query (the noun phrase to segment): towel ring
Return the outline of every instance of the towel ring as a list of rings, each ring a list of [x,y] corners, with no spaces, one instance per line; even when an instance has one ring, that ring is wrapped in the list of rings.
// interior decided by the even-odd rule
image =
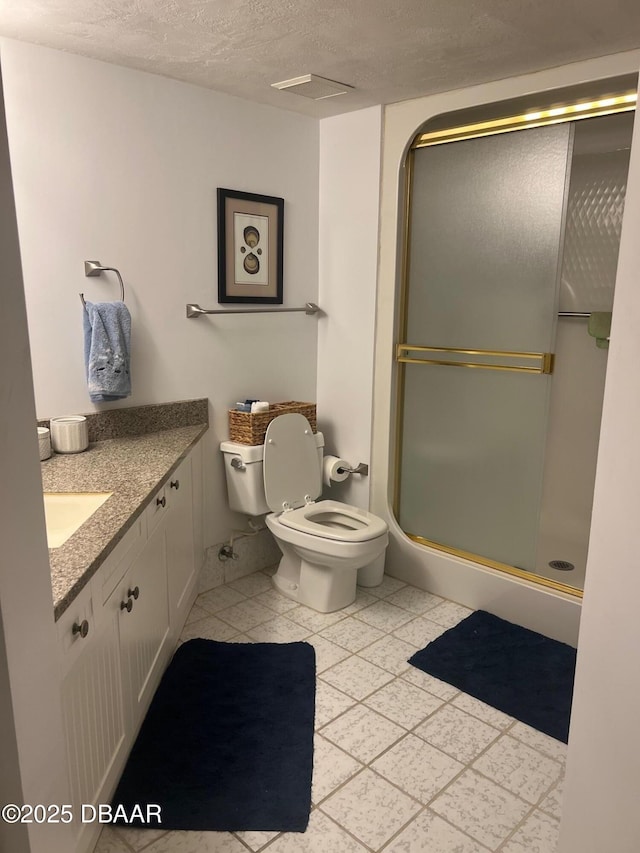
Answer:
[[[85,276],[89,277],[98,276],[104,271],[113,271],[117,276],[120,284],[121,294],[121,301],[124,302],[125,298],[124,284],[120,273],[116,268],[103,266],[98,261],[85,261],[84,264],[85,272]],[[79,293],[84,308],[86,309],[86,304],[84,294]]]

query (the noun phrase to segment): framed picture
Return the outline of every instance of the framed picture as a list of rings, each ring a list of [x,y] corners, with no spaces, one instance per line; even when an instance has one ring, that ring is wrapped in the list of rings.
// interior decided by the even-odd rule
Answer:
[[[283,304],[283,231],[284,199],[222,188],[218,188],[218,303]]]

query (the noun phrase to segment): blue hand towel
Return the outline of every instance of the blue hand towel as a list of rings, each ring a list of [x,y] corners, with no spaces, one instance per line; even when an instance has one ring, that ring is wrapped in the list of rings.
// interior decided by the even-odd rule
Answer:
[[[130,344],[131,322],[130,314],[124,302],[94,303],[86,302],[84,314],[84,349],[89,395],[92,402],[103,402],[116,400],[129,396],[131,392],[130,371]]]

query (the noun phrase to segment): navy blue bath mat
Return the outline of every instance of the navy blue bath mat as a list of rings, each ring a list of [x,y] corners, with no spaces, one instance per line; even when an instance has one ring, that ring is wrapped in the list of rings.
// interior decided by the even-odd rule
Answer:
[[[135,804],[158,804],[161,808],[161,828],[179,830],[226,831],[254,830],[304,832],[310,814],[315,696],[315,651],[309,643],[223,643],[197,638],[180,646],[167,669],[153,699],[113,799],[112,808],[121,805],[125,814],[131,816]],[[146,826],[160,828],[153,818]],[[136,820],[131,825],[140,827],[146,825]]]
[[[506,621],[484,611],[476,611],[411,657],[409,663],[542,732],[567,743],[576,657],[576,650],[570,646]]]

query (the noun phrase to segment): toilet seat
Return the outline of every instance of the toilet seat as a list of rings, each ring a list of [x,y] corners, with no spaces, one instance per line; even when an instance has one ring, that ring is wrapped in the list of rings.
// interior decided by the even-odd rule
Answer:
[[[333,500],[324,500],[316,503],[310,503],[302,507],[281,513],[277,518],[281,525],[314,536],[344,542],[361,542],[377,538],[387,532],[387,525],[384,520],[362,509]]]
[[[333,500],[314,501],[320,496],[322,487],[316,443],[309,423],[301,414],[291,413],[276,418],[268,426],[265,437],[263,463],[263,472],[266,501],[278,525],[296,533],[311,537],[315,540],[311,547],[318,551],[322,549],[321,540],[344,544],[345,549],[349,548],[348,543],[366,543],[387,535],[388,527],[384,520],[362,509]],[[331,550],[340,546],[331,544]]]

